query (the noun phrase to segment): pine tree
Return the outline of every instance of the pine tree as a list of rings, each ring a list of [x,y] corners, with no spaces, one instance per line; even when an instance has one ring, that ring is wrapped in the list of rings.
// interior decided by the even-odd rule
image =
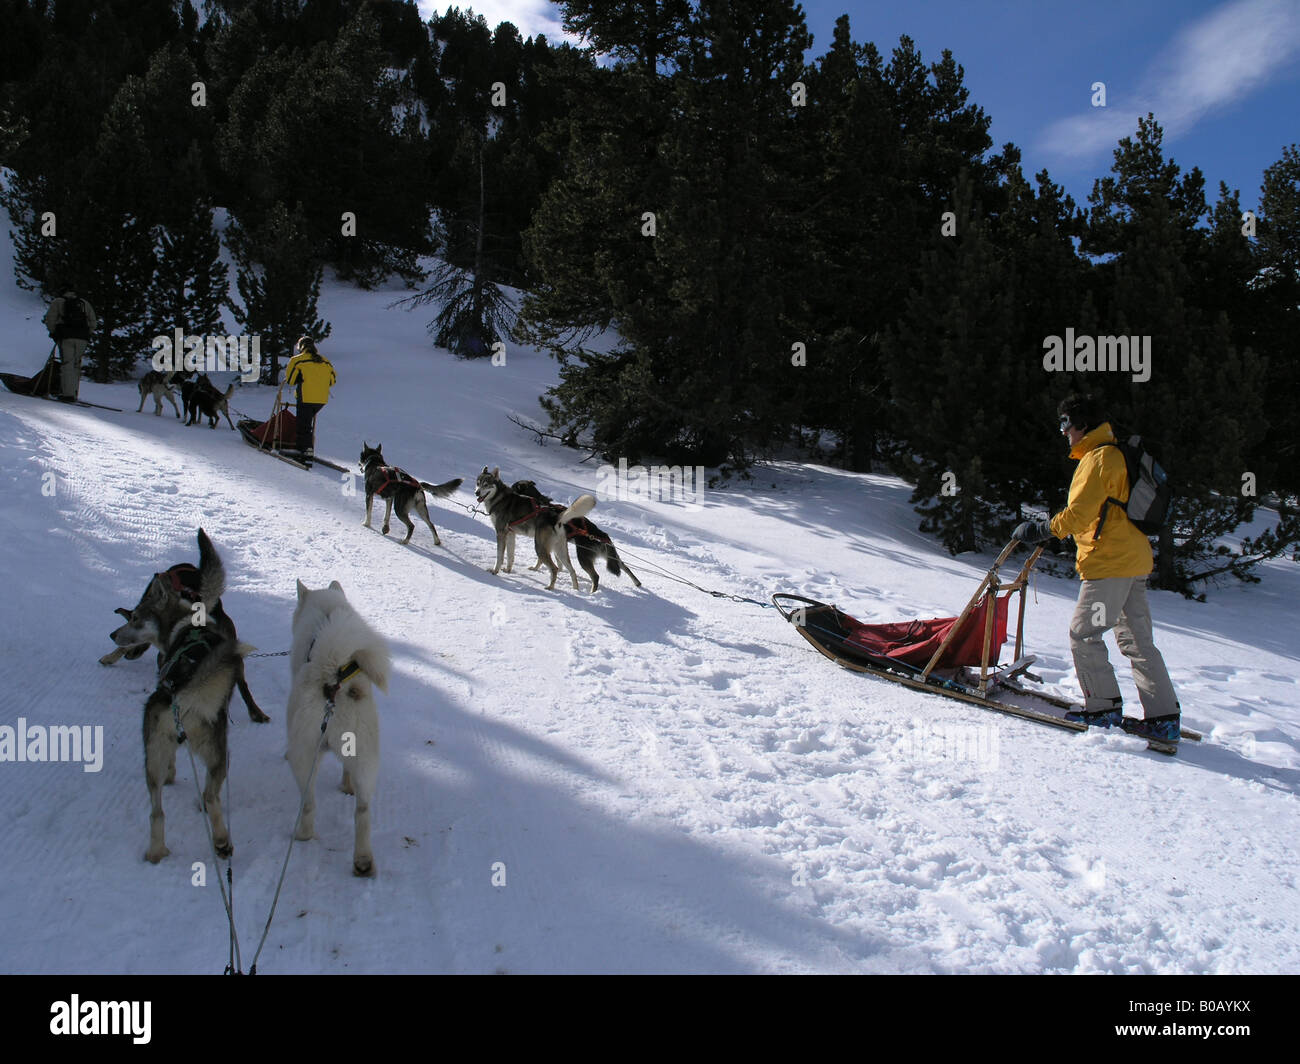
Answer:
[[[156,273],[148,296],[148,317],[158,332],[167,333],[179,326],[187,335],[217,333],[221,320],[221,310],[228,298],[227,268],[220,258],[221,243],[214,226],[214,206],[202,191],[203,182],[197,176],[192,181],[196,192],[187,214],[157,227]],[[200,165],[196,148],[187,158],[185,165],[192,168]]]
[[[409,309],[429,304],[440,305],[439,313],[429,327],[435,345],[447,348],[461,358],[478,358],[493,354],[496,344],[512,333],[514,312],[504,292],[492,279],[494,272],[485,252],[487,222],[484,171],[485,137],[477,137],[479,183],[478,214],[470,234],[473,248],[470,268],[461,267],[449,246],[446,259],[434,270],[433,283],[423,291],[397,303]]]
[[[317,302],[324,269],[299,206],[290,213],[282,203],[275,203],[260,226],[246,227],[233,219],[227,237],[237,266],[236,283],[242,304],[228,301],[232,314],[247,334],[259,336],[263,362],[262,382],[274,384],[279,380],[281,355],[290,352],[300,336],[306,335],[319,342],[329,335],[332,326],[317,317]]]
[[[1208,312],[1198,304],[1198,279],[1210,268],[1212,237],[1198,225],[1209,215],[1202,176],[1195,167],[1184,176],[1175,162],[1164,158],[1161,127],[1150,114],[1139,122],[1136,136],[1120,140],[1111,175],[1094,184],[1085,250],[1113,258],[1098,267],[1102,334],[1149,337],[1152,355],[1148,381],[1134,380],[1135,374],[1091,373],[1078,383],[1102,393],[1119,428],[1140,432],[1163,449],[1159,456],[1176,489],[1173,519],[1159,537],[1154,585],[1190,594],[1198,582],[1215,574],[1219,540],[1252,515],[1255,501],[1242,494],[1243,477],[1263,435],[1264,365],[1252,349],[1237,347],[1226,311]],[[1245,577],[1250,565],[1241,562],[1231,571]]]

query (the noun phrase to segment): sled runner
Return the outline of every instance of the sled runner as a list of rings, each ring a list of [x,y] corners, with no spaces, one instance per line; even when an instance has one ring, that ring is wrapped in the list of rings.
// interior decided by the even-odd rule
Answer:
[[[975,704],[989,709],[1071,731],[1087,731],[1088,725],[1064,719],[1058,712],[1078,707],[1062,697],[1028,686],[1023,679],[1038,679],[1027,671],[1036,659],[1023,653],[1024,595],[1030,573],[1043,548],[1035,549],[1012,581],[1002,583],[998,571],[1019,544],[1013,539],[997,558],[960,615],[954,617],[876,624],[862,622],[835,607],[799,595],[780,593],[771,596],[777,608],[820,653],[848,669]],[[1011,663],[997,664],[1009,633],[1009,619],[1013,596],[1017,596],[1014,653]],[[1039,704],[1041,708],[993,698],[995,690]],[[1199,740],[1200,734],[1183,729],[1184,739]]]
[[[272,416],[260,423],[246,417],[240,419],[236,426],[242,438],[253,447],[305,471],[308,467],[293,456],[297,453],[292,445],[297,438],[297,424],[295,416],[288,406],[277,402]],[[314,455],[313,462],[341,472],[350,472],[347,468],[331,460]]]

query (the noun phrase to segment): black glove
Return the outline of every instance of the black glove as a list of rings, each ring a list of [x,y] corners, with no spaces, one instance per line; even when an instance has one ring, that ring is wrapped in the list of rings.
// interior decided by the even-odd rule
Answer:
[[[1036,544],[1052,538],[1050,523],[1045,519],[1037,519],[1023,522],[1016,527],[1012,534],[1014,539],[1026,544]]]

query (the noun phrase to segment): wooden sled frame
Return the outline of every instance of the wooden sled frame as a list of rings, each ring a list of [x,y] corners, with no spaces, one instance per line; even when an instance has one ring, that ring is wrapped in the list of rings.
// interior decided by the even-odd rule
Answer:
[[[1087,732],[1088,725],[1001,701],[991,697],[989,686],[1003,687],[1010,692],[1035,698],[1064,709],[1077,708],[1074,702],[1011,681],[1026,670],[1034,659],[1023,657],[1024,641],[1025,592],[1031,572],[1043,550],[1042,545],[1034,549],[1012,582],[1002,583],[999,578],[1000,569],[1021,542],[1013,538],[1000,553],[937,650],[923,669],[900,662],[882,662],[878,665],[851,660],[837,653],[809,634],[804,623],[794,617],[797,609],[785,607],[781,600],[805,604],[800,610],[810,608],[841,613],[837,608],[803,596],[786,593],[773,594],[772,601],[779,611],[819,653],[845,668],[978,705],[985,708],[1071,731]],[[986,615],[979,685],[960,680],[961,668],[951,679],[934,671],[937,663],[983,595],[995,596],[1002,591],[1019,594],[1014,659],[1004,670],[989,663],[996,601],[991,600]],[[1202,734],[1183,727],[1181,732],[1183,740],[1202,741]]]
[[[1041,545],[1032,551],[1014,580],[1004,584],[999,581],[1000,569],[1019,544],[1018,540],[1012,539],[998,556],[950,630],[921,673],[921,679],[926,680],[983,596],[989,595],[989,608],[985,612],[985,628],[982,648],[980,678],[977,691],[981,697],[988,697],[989,675],[989,662],[997,596],[1002,591],[1019,594],[1015,646],[1013,661],[1019,663],[1023,652],[1023,631],[1025,611],[1025,593],[1029,575],[1044,549]]]

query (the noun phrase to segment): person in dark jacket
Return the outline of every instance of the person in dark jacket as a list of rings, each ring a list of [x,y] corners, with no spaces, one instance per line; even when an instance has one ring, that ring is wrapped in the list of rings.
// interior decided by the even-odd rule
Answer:
[[[1069,490],[1067,506],[1049,520],[1025,521],[1012,533],[1015,539],[1032,544],[1052,538],[1075,538],[1078,570],[1082,584],[1068,633],[1076,672],[1085,696],[1083,713],[1068,714],[1066,718],[1099,727],[1122,726],[1126,732],[1173,745],[1180,739],[1180,707],[1162,655],[1154,644],[1152,620],[1146,594],[1147,579],[1153,567],[1153,552],[1147,538],[1110,499],[1127,502],[1131,488],[1125,458],[1114,444],[1116,437],[1099,404],[1089,396],[1071,396],[1059,407],[1060,427],[1070,445],[1070,456],[1078,463]],[[1122,715],[1122,698],[1103,638],[1113,627],[1120,652],[1129,658],[1145,716],[1141,720]]]
[[[81,375],[81,363],[89,338],[97,328],[98,322],[93,308],[88,301],[79,297],[72,285],[63,285],[63,296],[54,299],[44,319],[49,334],[59,348],[62,362],[60,399],[72,403],[78,398]]]

